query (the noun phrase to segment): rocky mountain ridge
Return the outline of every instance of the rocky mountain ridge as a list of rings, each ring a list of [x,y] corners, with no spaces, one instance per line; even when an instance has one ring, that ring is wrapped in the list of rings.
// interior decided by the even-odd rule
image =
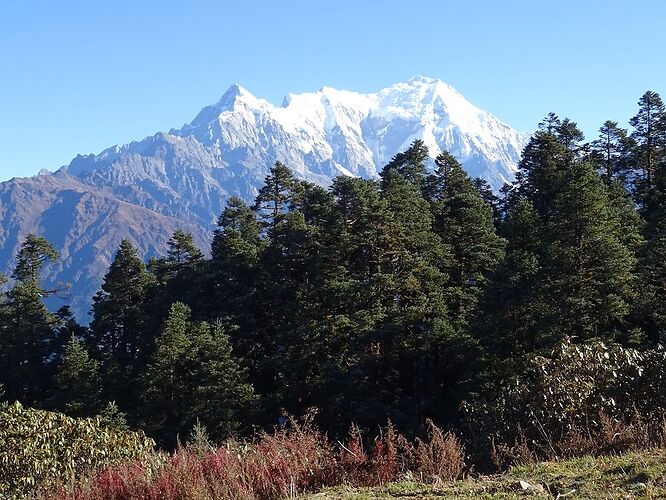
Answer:
[[[326,185],[337,175],[375,177],[392,156],[405,149],[415,138],[423,139],[433,157],[445,149],[458,158],[471,175],[486,178],[495,190],[512,179],[522,150],[528,138],[472,104],[450,86],[438,80],[419,76],[369,95],[325,87],[316,92],[287,96],[281,106],[275,106],[234,84],[218,102],[201,110],[190,124],[125,145],[109,148],[96,155],[80,155],[54,173],[0,183],[0,271],[10,271],[20,242],[30,231],[47,237],[58,248],[62,259],[48,269],[45,278],[50,283],[72,283],[63,301],[71,303],[78,316],[85,321],[91,297],[95,293],[121,239],[128,236],[145,258],[163,253],[170,234],[179,227],[193,233],[196,241],[206,249],[216,220],[230,194],[252,201],[272,164],[278,159],[288,165],[297,177]]]

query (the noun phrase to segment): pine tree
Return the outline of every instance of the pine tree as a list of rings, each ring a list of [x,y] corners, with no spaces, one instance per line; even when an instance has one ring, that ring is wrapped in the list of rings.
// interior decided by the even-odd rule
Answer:
[[[545,132],[551,135],[555,135],[560,127],[562,123],[558,115],[550,111],[546,116],[538,125],[538,130]]]
[[[491,207],[493,216],[493,221],[496,227],[499,226],[501,219],[501,205],[500,198],[494,193],[487,180],[477,177],[471,180],[475,188],[483,200]]]
[[[104,278],[100,291],[94,296],[92,312],[93,316],[88,339],[91,351],[96,359],[100,360],[104,375],[107,399],[117,401],[122,409],[128,408],[135,404],[136,393],[135,380],[149,353],[152,336],[146,330],[146,294],[154,279],[147,271],[145,265],[129,240],[123,240],[107,273]]]
[[[99,372],[99,363],[89,357],[87,350],[81,341],[72,336],[66,347],[64,355],[56,368],[55,381],[54,407],[58,410],[77,417],[88,417],[97,414],[101,409],[101,380]]]
[[[157,338],[154,352],[144,377],[146,405],[144,409],[149,428],[159,437],[162,444],[173,446],[179,436],[184,437],[198,420],[209,429],[215,439],[222,438],[239,428],[243,412],[248,410],[253,398],[252,387],[247,384],[244,373],[233,358],[228,339],[218,325],[212,329],[206,322],[192,322],[190,308],[181,303],[174,303],[161,333]]]
[[[435,159],[436,170],[428,179],[434,216],[434,229],[444,243],[452,248],[452,266],[446,290],[448,307],[452,322],[463,328],[474,311],[481,293],[489,277],[503,258],[504,242],[495,234],[492,209],[483,199],[462,167],[449,153],[444,152]]]
[[[271,233],[259,264],[258,296],[261,306],[272,309],[273,327],[260,330],[268,341],[267,345],[275,345],[273,352],[268,351],[265,364],[273,367],[277,401],[281,407],[295,414],[307,412],[307,401],[312,389],[309,377],[320,368],[316,358],[325,356],[327,352],[318,350],[321,346],[312,334],[313,319],[322,311],[321,289],[328,257],[326,249],[331,240],[326,228],[333,205],[333,197],[323,189],[306,182],[299,182],[299,194],[279,228]]]
[[[212,247],[212,261],[223,261],[239,255],[249,268],[255,263],[261,242],[260,235],[260,227],[251,209],[238,197],[232,197],[227,201],[227,206],[218,220]]]
[[[640,272],[641,294],[639,300],[639,317],[642,321],[642,325],[648,338],[652,344],[663,343],[666,338],[666,314],[663,305],[666,301],[666,211],[660,210],[653,214],[648,227],[648,236],[646,244],[640,253]]]
[[[581,143],[584,139],[584,135],[578,127],[576,123],[567,118],[566,118],[555,128],[555,135],[563,146],[568,150],[577,153]]]
[[[145,382],[146,418],[154,435],[158,434],[171,443],[180,433],[186,432],[188,424],[188,415],[191,405],[192,384],[191,374],[187,372],[190,367],[190,360],[194,358],[190,319],[190,309],[182,303],[176,303],[171,306],[169,315],[160,334],[157,338],[154,351],[144,376]]]
[[[52,293],[46,290],[42,286],[39,274],[45,264],[57,258],[57,252],[45,239],[34,235],[29,235],[21,246],[17,256],[17,264],[12,277],[17,281],[9,292],[6,307],[5,326],[0,344],[4,353],[0,379],[9,400],[20,400],[23,404],[40,405],[47,399],[50,389],[47,381],[51,379],[52,367],[49,348],[52,344],[53,336],[57,318],[49,312],[43,302],[43,298]]]
[[[199,368],[195,382],[194,398],[191,410],[192,418],[204,424],[214,439],[220,439],[250,427],[245,421],[252,409],[255,401],[253,386],[248,382],[247,373],[233,356],[231,343],[220,322],[217,322],[211,327],[201,329],[199,335],[194,338],[195,349],[198,355]]]
[[[204,277],[206,265],[204,256],[195,243],[192,235],[178,228],[167,242],[167,253],[165,257],[159,258],[153,258],[148,262],[147,269],[155,278],[155,282],[147,293],[150,313],[147,320],[148,329],[153,331],[159,328],[168,313],[170,305],[176,302],[182,302],[196,308],[199,304],[200,298],[205,295],[204,286]]]
[[[288,211],[295,198],[298,184],[294,178],[290,169],[285,165],[278,161],[271,169],[269,174],[265,179],[264,184],[260,190],[255,200],[254,210],[258,215],[263,224],[264,228],[275,230],[283,218],[284,214]]]
[[[260,393],[272,395],[264,400],[265,414],[276,414],[280,399],[290,399],[293,392],[292,381],[298,378],[299,366],[289,363],[290,352],[302,346],[297,332],[304,310],[299,298],[312,286],[310,276],[317,272],[319,230],[306,220],[306,216],[317,218],[321,209],[321,192],[310,184],[295,180],[287,167],[278,163],[271,171],[257,197],[254,209],[264,228],[262,248],[256,267],[256,277],[250,309],[253,313],[250,322],[238,335],[241,345],[240,353],[250,368],[253,382]]]
[[[507,241],[505,258],[492,278],[491,283],[483,296],[480,308],[482,313],[474,318],[474,330],[490,357],[487,369],[490,373],[489,377],[494,383],[523,367],[523,356],[540,351],[545,343],[544,339],[550,338],[554,333],[548,322],[553,313],[551,305],[542,292],[541,283],[541,244],[542,224],[532,203],[528,198],[513,191],[508,193],[506,216],[501,226],[501,234]]]
[[[215,320],[219,318],[231,317],[240,325],[247,325],[251,318],[244,313],[252,314],[249,304],[253,297],[257,271],[257,265],[264,248],[260,235],[261,229],[254,212],[239,197],[231,197],[218,220],[211,248],[211,255],[205,279],[207,291],[203,300],[204,316],[210,320]]]
[[[562,189],[554,201],[553,215],[547,228],[546,251],[544,255],[544,282],[549,297],[555,304],[559,312],[557,322],[560,332],[569,334],[581,339],[600,337],[613,338],[629,312],[629,300],[633,294],[634,278],[633,271],[635,263],[633,255],[619,238],[621,231],[616,213],[611,209],[606,187],[589,163],[576,163],[568,170]]]
[[[385,176],[392,172],[398,172],[404,179],[420,189],[425,181],[426,172],[426,168],[425,164],[428,158],[428,151],[423,140],[417,139],[412,142],[407,150],[396,154],[384,168],[381,176]]]
[[[598,337],[620,340],[626,339],[632,305],[635,298],[635,252],[642,244],[640,220],[624,188],[614,180],[603,180],[591,165],[577,158],[555,135],[542,130],[534,135],[525,151],[517,181],[513,188],[505,191],[505,216],[500,232],[508,241],[506,257],[493,279],[493,283],[483,300],[484,315],[474,328],[491,355],[489,367],[491,377],[510,376],[519,370],[524,356],[530,356],[548,349],[566,334],[582,340]]]
[[[380,219],[377,230],[386,234],[378,250],[379,272],[371,283],[379,306],[385,317],[376,324],[370,339],[379,348],[379,356],[369,356],[367,369],[370,381],[374,376],[377,386],[367,398],[370,402],[376,398],[377,408],[370,411],[382,411],[403,419],[410,425],[428,414],[438,414],[453,401],[460,375],[464,373],[453,354],[454,346],[465,342],[451,326],[450,316],[447,310],[448,288],[455,266],[455,249],[433,228],[437,223],[423,194],[425,182],[416,182],[400,173],[393,173],[390,169],[382,173],[381,199],[386,202],[387,215],[372,214]],[[433,399],[433,394],[443,386],[448,389]],[[481,200],[484,210],[489,208]],[[444,354],[449,349],[451,356]]]
[[[635,131],[630,135],[636,144],[635,151],[635,164],[642,172],[643,182],[639,184],[639,191],[644,202],[649,202],[650,194],[655,185],[655,170],[663,155],[666,144],[666,115],[664,105],[659,94],[649,91],[644,93],[638,101],[639,109],[637,114],[629,120]]]
[[[632,147],[631,141],[629,138],[626,130],[619,127],[617,122],[608,120],[603,124],[599,130],[599,138],[592,143],[592,149],[595,163],[597,163],[604,178],[607,182],[617,181],[624,185],[629,180],[630,174],[630,161],[629,157]]]
[[[336,200],[331,231],[334,243],[330,253],[330,271],[322,287],[324,317],[313,345],[329,345],[327,361],[320,371],[326,374],[319,394],[327,394],[328,418],[332,421],[349,418],[370,425],[377,423],[377,415],[389,415],[396,421],[412,423],[441,403],[443,398],[433,398],[445,369],[437,363],[442,336],[449,332],[442,288],[446,281],[448,250],[432,231],[432,218],[428,204],[412,177],[403,175],[398,168],[387,168],[382,173],[381,190],[376,182],[347,178],[337,178],[332,189]]]
[[[573,161],[572,153],[560,143],[556,135],[542,131],[538,131],[533,135],[525,149],[520,163],[516,181],[516,187],[519,193],[529,198],[540,217],[547,217],[556,196],[560,189],[567,170]]]
[[[12,277],[24,283],[30,282],[35,283],[39,283],[39,272],[47,262],[58,260],[58,254],[51,244],[44,237],[38,237],[30,233],[22,244],[17,257],[17,264]]]

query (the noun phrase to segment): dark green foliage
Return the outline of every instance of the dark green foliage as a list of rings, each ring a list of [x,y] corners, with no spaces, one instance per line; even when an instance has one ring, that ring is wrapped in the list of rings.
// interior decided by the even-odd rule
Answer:
[[[666,338],[666,310],[663,306],[666,302],[666,213],[662,210],[653,216],[649,228],[648,238],[645,246],[640,253],[641,259],[640,277],[641,287],[641,293],[639,301],[639,314],[647,334],[653,343],[663,343]]]
[[[625,189],[618,181],[622,176],[610,166],[603,179],[574,146],[580,137],[574,133],[575,124],[567,120],[561,121],[550,115],[541,131],[536,133],[525,150],[517,181],[513,188],[505,191],[504,218],[500,225],[501,233],[508,241],[506,257],[484,299],[482,309],[489,314],[476,320],[477,333],[489,350],[488,379],[498,381],[521,370],[523,356],[548,350],[566,335],[582,340],[600,337],[620,341],[635,341],[640,334],[633,327],[636,292],[636,253],[642,244],[642,222]],[[567,126],[568,136],[563,136],[563,124]]]
[[[555,134],[559,141],[569,150],[575,153],[579,153],[580,144],[584,139],[584,135],[577,126],[577,124],[566,117],[555,130]]]
[[[48,396],[50,389],[48,381],[52,378],[52,357],[59,354],[60,346],[54,339],[53,330],[57,323],[57,317],[49,312],[43,302],[43,298],[51,293],[43,289],[39,275],[41,269],[49,261],[56,260],[57,254],[51,245],[44,239],[29,235],[22,245],[17,258],[17,263],[13,276],[16,281],[7,294],[5,303],[0,305],[3,315],[0,342],[0,381],[3,385],[7,399],[12,401],[18,399],[30,404],[41,404]]]
[[[493,223],[498,226],[501,218],[501,208],[500,197],[493,192],[488,182],[482,178],[478,177],[473,179],[472,180],[473,184],[483,200],[491,207],[493,216]]]
[[[149,332],[158,330],[167,316],[171,305],[176,302],[181,302],[189,305],[193,305],[208,297],[205,279],[207,264],[202,253],[196,245],[191,235],[178,228],[167,242],[167,253],[165,257],[150,259],[147,266],[148,272],[155,278],[145,292],[148,302],[143,330]],[[143,353],[139,354],[141,363],[145,363],[147,359],[154,335],[144,337],[144,344]]]
[[[256,267],[264,246],[260,237],[261,227],[251,209],[239,197],[231,197],[218,220],[212,243],[211,256],[204,279],[206,294],[199,298],[204,317],[210,320],[232,316],[239,322],[245,325],[250,321],[249,312],[256,279]]]
[[[449,153],[441,153],[435,161],[437,167],[434,173],[428,177],[428,182],[434,220],[433,230],[452,251],[452,260],[446,294],[448,307],[452,322],[463,328],[475,310],[480,296],[487,283],[488,279],[502,259],[504,251],[504,241],[495,234],[492,207],[484,199],[458,162]]]
[[[295,196],[295,191],[298,185],[288,167],[279,161],[271,168],[270,174],[265,178],[264,185],[260,190],[255,201],[254,209],[262,222],[264,227],[274,229],[280,222],[294,200]]]
[[[549,211],[560,188],[568,165],[573,161],[572,153],[562,145],[554,134],[540,131],[536,132],[524,150],[517,177],[516,187],[519,192],[530,199],[539,215],[546,215]]]
[[[426,174],[426,169],[425,164],[428,158],[428,151],[424,143],[421,139],[417,139],[412,142],[410,146],[406,151],[396,154],[384,168],[382,174],[383,178],[392,172],[396,172],[401,175],[404,179],[420,189],[423,185]]]
[[[443,151],[432,164],[421,139],[393,157],[375,180],[339,176],[328,189],[298,179],[279,161],[272,167],[252,207],[232,196],[217,223],[209,259],[196,247],[191,235],[179,230],[170,239],[166,255],[152,259],[146,268],[129,241],[123,241],[94,301],[92,325],[87,330],[77,325],[66,307],[52,315],[43,307],[39,268],[55,256],[46,242],[34,236],[25,241],[13,279],[0,299],[0,380],[7,398],[54,406],[79,416],[99,412],[116,427],[145,425],[165,446],[172,446],[199,422],[217,439],[256,424],[270,427],[286,413],[301,414],[316,405],[319,423],[336,437],[352,420],[364,428],[380,424],[388,417],[412,434],[427,416],[447,425],[458,423],[460,402],[470,398],[501,405],[492,395],[515,396],[506,385],[521,380],[526,367],[565,341],[569,355],[580,344],[600,341],[647,349],[663,341],[666,333],[666,165],[663,105],[656,93],[643,95],[631,134],[610,120],[602,125],[599,138],[588,145],[574,121],[549,113],[526,146],[515,182],[495,194],[482,179],[471,179],[452,155]],[[547,370],[568,377],[570,365],[558,372],[551,363]]]
[[[136,378],[149,350],[153,337],[146,331],[147,319],[145,308],[147,301],[147,291],[154,280],[129,240],[123,240],[105,277],[100,291],[94,296],[92,310],[93,318],[87,340],[94,357],[100,361],[104,376],[105,389],[108,399],[118,401],[122,409],[129,409],[136,402]]]
[[[510,196],[508,213],[501,227],[502,234],[507,240],[506,254],[482,300],[480,309],[484,313],[474,318],[475,329],[490,358],[487,369],[492,383],[497,383],[504,375],[513,373],[522,368],[522,355],[538,351],[544,344],[544,337],[550,336],[551,328],[545,321],[552,306],[540,292],[541,283],[540,276],[542,270],[540,260],[540,219],[531,201],[522,196]]]
[[[98,415],[101,425],[121,431],[125,431],[129,430],[126,420],[126,414],[120,411],[116,403],[112,401],[107,403],[107,404]]]
[[[38,283],[39,279],[39,273],[45,263],[52,261],[57,260],[58,256],[57,252],[49,242],[42,237],[38,237],[33,234],[29,234],[23,243],[19,251],[17,258],[17,264],[13,274],[14,278],[22,282],[29,282]]]
[[[55,399],[54,404],[55,408],[69,415],[81,417],[88,417],[97,414],[101,409],[100,401],[102,388],[98,362],[90,358],[83,343],[79,340],[72,337],[67,345],[63,356],[56,368],[54,385],[55,391]]]
[[[666,117],[664,105],[658,93],[649,91],[644,93],[638,101],[639,109],[637,114],[629,120],[634,132],[630,135],[636,144],[634,151],[635,165],[642,174],[643,181],[640,185],[640,190],[643,197],[650,197],[651,191],[655,186],[657,180],[655,171],[664,156],[666,144]]]
[[[144,377],[147,427],[166,445],[173,446],[177,436],[185,437],[187,433],[198,420],[205,425],[215,439],[222,438],[239,429],[241,423],[239,412],[248,410],[253,398],[252,387],[246,383],[244,373],[231,356],[231,347],[227,337],[219,324],[212,327],[208,323],[192,321],[190,308],[181,303],[175,303],[172,307],[163,329],[157,338],[154,352]]]
[[[590,165],[576,162],[568,171],[564,179],[563,188],[554,201],[551,218],[546,228],[549,247],[543,258],[545,292],[558,311],[557,328],[560,332],[575,335],[582,339],[613,336],[616,328],[620,326],[629,310],[628,301],[633,293],[633,279],[634,257],[619,237],[621,230],[617,216],[611,208],[606,187]]]
[[[618,181],[623,185],[627,183],[631,175],[631,162],[630,155],[633,145],[632,140],[628,137],[627,130],[619,127],[617,122],[607,120],[599,130],[599,138],[592,143],[593,160],[598,166],[600,171],[607,182]]]

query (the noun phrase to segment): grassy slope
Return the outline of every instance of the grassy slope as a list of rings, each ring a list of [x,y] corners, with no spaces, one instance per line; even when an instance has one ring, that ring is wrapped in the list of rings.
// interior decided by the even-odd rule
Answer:
[[[576,498],[599,499],[650,498],[666,498],[666,449],[639,453],[630,453],[622,456],[586,457],[559,462],[551,462],[515,467],[502,476],[487,476],[434,486],[408,482],[394,484],[377,488],[335,488],[310,496],[309,500],[322,499],[342,499],[347,500],[411,498],[431,499],[456,498],[482,498],[507,499],[531,497],[554,498]],[[527,481],[530,485],[526,491],[519,485],[520,480]]]

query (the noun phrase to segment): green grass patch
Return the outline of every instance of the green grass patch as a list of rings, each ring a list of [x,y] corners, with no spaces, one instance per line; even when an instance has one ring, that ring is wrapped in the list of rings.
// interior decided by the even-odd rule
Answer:
[[[417,499],[439,499],[472,498],[478,499],[553,498],[618,499],[633,498],[666,498],[666,450],[654,450],[614,456],[583,457],[560,461],[516,466],[503,475],[469,478],[464,480],[428,485],[407,481],[374,488],[361,488],[339,487],[325,490],[307,498],[312,499],[331,499],[350,500],[412,498]]]

